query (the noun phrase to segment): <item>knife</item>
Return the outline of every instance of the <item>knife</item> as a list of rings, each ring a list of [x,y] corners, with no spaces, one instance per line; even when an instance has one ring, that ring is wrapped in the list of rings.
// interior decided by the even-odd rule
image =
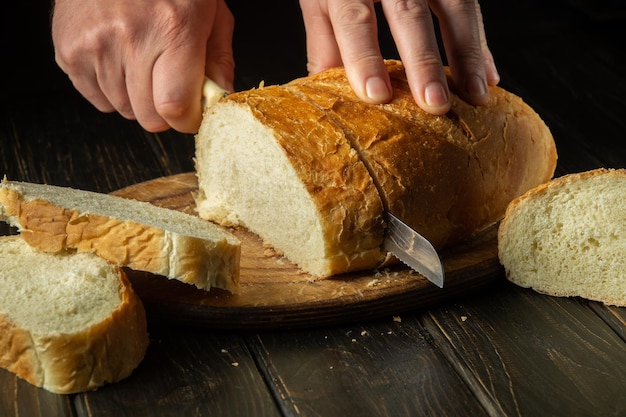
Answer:
[[[226,96],[228,93],[228,91],[224,89],[212,80],[205,76],[204,81],[202,87],[202,103],[201,107],[203,112],[209,107],[216,103],[222,97]]]
[[[404,263],[436,285],[440,288],[443,288],[444,282],[444,271],[439,257],[436,251],[430,242],[391,213],[386,212],[387,227],[384,238],[383,248],[387,251],[391,253]]]
[[[444,283],[444,274],[442,265],[439,256],[430,242],[391,213],[386,213],[387,228],[385,234],[383,245],[383,249],[391,253],[404,263],[442,289]],[[229,93],[209,78],[205,77],[202,90],[203,110],[209,107]]]

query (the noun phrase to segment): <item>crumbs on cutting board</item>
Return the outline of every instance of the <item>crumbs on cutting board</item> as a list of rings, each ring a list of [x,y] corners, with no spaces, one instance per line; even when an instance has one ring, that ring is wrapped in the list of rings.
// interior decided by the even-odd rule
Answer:
[[[395,282],[398,278],[405,277],[407,274],[410,275],[416,274],[413,270],[404,271],[393,271],[389,268],[375,269],[374,272],[373,279],[369,281],[366,285],[368,287],[375,287],[388,284]]]
[[[281,258],[285,255],[280,251],[279,251],[269,244],[264,242],[263,245],[263,252],[264,256],[269,257],[276,257]]]
[[[240,365],[239,362],[235,361],[234,361],[230,364],[234,367],[238,367]],[[230,352],[227,349],[223,348],[221,349],[221,353],[227,354]]]

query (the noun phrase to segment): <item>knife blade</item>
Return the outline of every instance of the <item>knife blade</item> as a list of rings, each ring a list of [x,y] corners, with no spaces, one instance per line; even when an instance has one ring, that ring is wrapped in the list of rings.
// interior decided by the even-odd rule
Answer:
[[[431,243],[425,238],[407,225],[394,215],[388,212],[386,213],[387,227],[384,238],[383,248],[387,251],[391,253],[404,263],[422,275],[440,288],[443,288],[444,282],[444,273],[440,258]]]

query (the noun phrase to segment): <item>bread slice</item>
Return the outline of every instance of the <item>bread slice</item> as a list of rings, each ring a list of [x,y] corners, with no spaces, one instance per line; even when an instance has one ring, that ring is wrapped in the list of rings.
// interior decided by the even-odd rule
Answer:
[[[121,269],[90,253],[70,254],[66,252],[54,254],[41,252],[31,247],[19,236],[0,236],[0,366],[33,384],[52,392],[66,394],[96,389],[104,384],[118,381],[130,375],[142,360],[148,345],[148,335],[144,309]]]
[[[174,278],[202,289],[217,287],[236,292],[238,287],[240,251],[240,242],[221,227],[194,216],[155,206],[151,204],[109,195],[56,186],[5,181],[0,184],[0,218],[19,228],[23,237],[30,245],[47,252],[60,252],[66,250],[75,250],[79,252],[92,252],[117,265]]]
[[[420,109],[411,95],[400,61],[386,61],[394,86],[394,99],[386,105],[370,105],[361,102],[353,93],[342,68],[333,69],[280,86],[269,86],[228,95],[206,111],[196,140],[196,169],[200,186],[196,201],[200,216],[224,224],[240,224],[250,229],[307,272],[321,276],[377,267],[387,255],[382,248],[385,227],[383,210],[392,211],[441,249],[468,238],[501,219],[508,203],[529,189],[552,178],[556,164],[556,150],[550,131],[538,115],[517,96],[495,87],[491,89],[492,98],[486,106],[472,107],[454,95],[452,111],[444,116],[429,115]]]
[[[597,169],[592,171],[567,175],[533,189],[511,203],[499,228],[498,254],[508,279],[520,286],[532,288],[539,292],[556,296],[578,296],[612,305],[626,306],[626,204],[626,170]]]

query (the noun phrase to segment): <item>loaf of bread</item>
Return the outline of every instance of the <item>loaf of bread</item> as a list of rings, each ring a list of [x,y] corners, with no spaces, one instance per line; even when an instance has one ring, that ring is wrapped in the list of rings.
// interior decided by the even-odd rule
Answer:
[[[417,106],[411,95],[402,64],[397,61],[386,61],[394,89],[394,98],[389,104],[373,105],[362,103],[352,92],[342,68],[333,69],[279,86],[268,86],[229,95],[206,110],[196,141],[196,169],[200,186],[196,200],[199,216],[224,224],[243,225],[306,271],[319,277],[375,267],[388,257],[382,247],[385,226],[383,210],[391,211],[441,249],[467,239],[501,219],[509,202],[529,189],[550,179],[556,166],[556,150],[550,131],[540,117],[518,97],[498,87],[490,88],[491,98],[485,106],[473,107],[453,94],[452,110],[444,116],[429,115]]]
[[[626,306],[626,203],[626,170],[599,169],[591,171],[563,176],[533,189],[511,203],[499,228],[498,249],[499,257],[509,280],[523,287],[532,288],[539,292],[556,296],[577,296],[606,303],[610,305]]]
[[[238,287],[240,250],[240,242],[221,227],[191,215],[158,207],[151,204],[109,195],[56,186],[5,181],[0,184],[0,220],[5,220],[20,229],[23,237],[30,245],[44,251],[57,253],[66,250],[75,250],[79,252],[92,252],[117,265],[161,275],[206,289],[216,287],[236,292]]]
[[[0,366],[33,384],[52,392],[66,394],[96,389],[104,384],[118,381],[130,375],[143,359],[149,342],[144,308],[132,289],[122,270],[91,253],[74,254],[64,253],[52,254],[39,251],[31,247],[19,236],[0,236]]]

